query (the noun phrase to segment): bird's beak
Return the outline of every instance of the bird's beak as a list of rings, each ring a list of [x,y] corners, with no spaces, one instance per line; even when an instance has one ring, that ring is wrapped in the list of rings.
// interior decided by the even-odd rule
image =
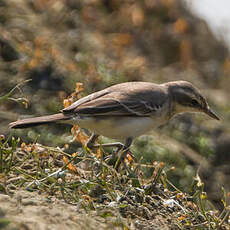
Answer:
[[[204,111],[206,114],[213,118],[217,120],[221,120],[220,119],[208,106]]]

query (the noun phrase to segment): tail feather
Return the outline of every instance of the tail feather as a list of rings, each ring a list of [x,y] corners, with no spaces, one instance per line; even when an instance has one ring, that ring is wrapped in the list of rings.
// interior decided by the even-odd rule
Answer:
[[[15,129],[20,128],[27,128],[44,124],[52,123],[57,121],[66,120],[70,119],[70,116],[66,115],[62,114],[64,113],[59,113],[57,114],[56,114],[45,116],[30,118],[16,121],[9,124],[9,128]]]

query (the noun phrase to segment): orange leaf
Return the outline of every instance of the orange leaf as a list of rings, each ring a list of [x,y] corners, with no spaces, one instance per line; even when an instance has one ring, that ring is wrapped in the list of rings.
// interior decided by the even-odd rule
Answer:
[[[87,142],[89,139],[89,137],[83,132],[79,129],[79,126],[75,125],[74,126],[71,130],[72,135],[74,136],[75,140],[81,143],[85,146]]]
[[[82,195],[82,198],[89,201],[90,202],[92,202],[92,198],[90,196],[86,195]]]
[[[86,144],[88,140],[89,139],[87,135],[86,136],[83,132],[79,132],[76,138],[76,139],[82,143],[83,145],[87,145]]]
[[[29,63],[28,65],[29,69],[32,69],[38,66],[38,60],[36,59],[32,59]]]
[[[101,148],[98,148],[96,152],[96,156],[98,159],[101,158],[102,153],[101,152]]]
[[[64,99],[63,102],[64,108],[65,108],[71,105],[73,102],[71,99]]]
[[[186,217],[187,216],[183,215],[178,218],[179,221],[183,221]]]
[[[188,27],[188,24],[186,20],[182,18],[179,18],[174,24],[174,32],[176,33],[183,34],[187,31]]]
[[[76,82],[78,83],[76,83],[75,92],[78,93],[79,93],[83,91],[84,87],[83,88],[83,83]]]
[[[70,171],[77,173],[77,168],[71,163],[67,163],[69,162],[67,158],[64,156],[63,155],[63,160],[65,164],[68,164],[67,167]]]
[[[126,155],[128,162],[129,162],[133,161],[133,157],[129,154],[127,154],[127,157]]]
[[[78,152],[74,152],[76,153],[72,153],[72,157],[76,157],[78,154]]]
[[[25,149],[26,145],[26,143],[24,142],[22,142],[21,147],[23,149]]]

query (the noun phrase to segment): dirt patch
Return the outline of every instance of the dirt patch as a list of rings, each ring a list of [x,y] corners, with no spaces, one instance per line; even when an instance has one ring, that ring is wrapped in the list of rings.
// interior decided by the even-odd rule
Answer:
[[[31,229],[35,230],[68,229],[95,229],[95,225],[99,229],[116,229],[116,227],[112,226],[113,222],[112,220],[108,221],[98,216],[93,212],[88,214],[83,210],[77,210],[76,206],[71,205],[67,204],[63,201],[54,198],[54,197],[50,199],[44,195],[40,195],[35,192],[30,192],[23,190],[15,192],[17,193],[11,197],[0,193],[1,212],[5,219],[9,221],[8,227],[7,225],[5,229]]]
[[[15,195],[11,196],[3,194],[0,194],[0,200],[1,206],[0,211],[3,224],[3,217],[6,224],[9,220],[9,224],[3,229],[19,229],[47,230],[56,229],[97,229],[120,229],[125,226],[129,226],[129,229],[171,229],[168,223],[167,218],[160,215],[159,214],[155,216],[154,220],[145,221],[139,219],[127,221],[119,214],[119,211],[108,207],[108,210],[94,211],[87,213],[83,210],[78,210],[77,206],[68,204],[61,200],[54,198],[56,197],[49,198],[44,195],[40,195],[36,192],[30,192],[23,190],[15,192]],[[108,217],[99,217],[105,215],[109,213]]]

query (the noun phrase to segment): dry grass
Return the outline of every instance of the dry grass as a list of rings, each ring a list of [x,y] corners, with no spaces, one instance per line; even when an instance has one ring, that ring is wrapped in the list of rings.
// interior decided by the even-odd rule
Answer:
[[[127,221],[116,222],[115,225],[123,226],[123,229],[132,229],[130,223],[134,221],[136,229],[143,228],[150,226],[154,227],[156,223],[164,219],[164,223],[174,229],[196,228],[197,229],[228,229],[227,220],[230,212],[225,200],[227,195],[223,190],[223,202],[225,207],[221,214],[214,209],[207,208],[209,203],[206,198],[206,194],[203,190],[203,185],[198,176],[195,178],[192,195],[185,194],[177,189],[167,178],[164,168],[164,164],[156,162],[154,165],[144,165],[135,163],[130,159],[126,159],[120,168],[119,172],[115,171],[113,165],[108,164],[111,155],[109,155],[101,148],[94,152],[84,146],[82,151],[74,153],[70,155],[58,148],[43,146],[37,143],[27,145],[23,143],[18,147],[20,140],[12,138],[4,141],[2,136],[0,148],[0,187],[1,193],[13,195],[18,190],[25,189],[31,192],[38,191],[40,194],[44,194],[48,197],[55,197],[88,213],[96,211],[100,217],[107,218],[118,214]],[[146,178],[141,169],[151,166],[154,170],[151,178]],[[1,223],[6,223],[4,218]]]

